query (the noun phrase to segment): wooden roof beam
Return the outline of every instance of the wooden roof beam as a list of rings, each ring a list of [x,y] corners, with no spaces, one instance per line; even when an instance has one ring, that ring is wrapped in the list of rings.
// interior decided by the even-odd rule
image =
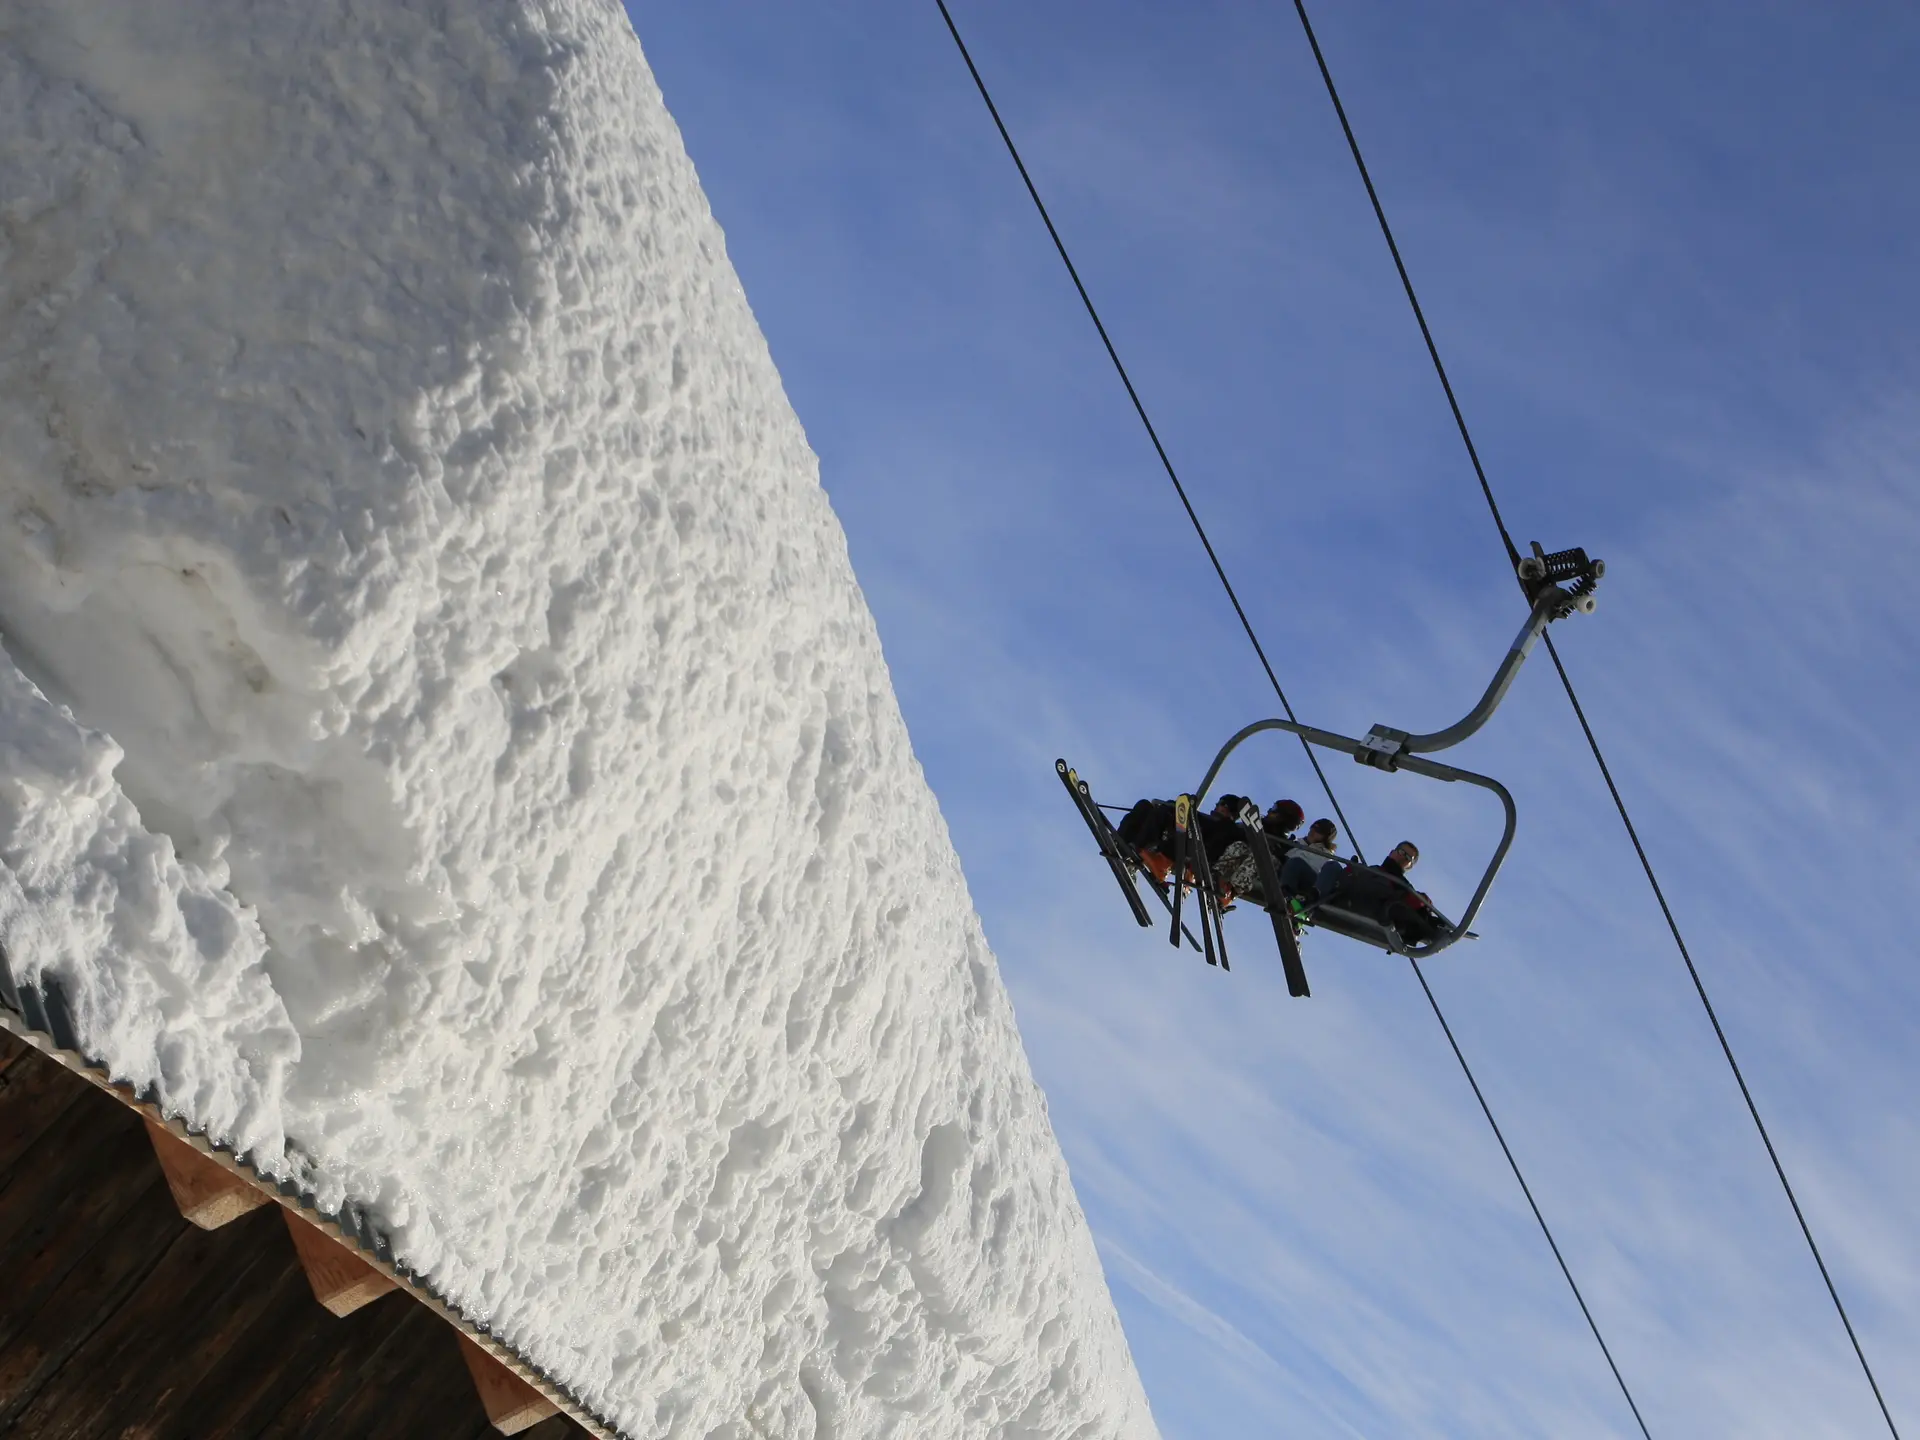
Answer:
[[[456,1332],[462,1354],[489,1419],[497,1430],[504,1435],[517,1434],[557,1413],[557,1408],[463,1333]]]
[[[187,1221],[204,1230],[215,1230],[268,1202],[271,1196],[194,1148],[151,1117],[142,1116],[148,1134],[179,1212]]]
[[[373,1267],[346,1246],[289,1208],[281,1207],[299,1259],[316,1299],[334,1315],[343,1317],[398,1288],[396,1282]]]

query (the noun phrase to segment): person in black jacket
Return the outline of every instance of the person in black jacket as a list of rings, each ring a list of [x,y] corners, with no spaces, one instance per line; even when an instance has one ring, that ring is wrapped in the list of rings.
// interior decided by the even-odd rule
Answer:
[[[1223,794],[1216,801],[1210,812],[1194,814],[1194,825],[1205,847],[1206,856],[1210,865],[1216,864],[1226,849],[1240,839],[1238,827],[1242,815],[1251,803],[1245,797],[1233,794]]]
[[[1132,845],[1158,880],[1165,882],[1171,875],[1175,811],[1173,801],[1144,799],[1136,803],[1115,829],[1121,839]],[[1218,863],[1227,849],[1239,840],[1238,822],[1249,802],[1242,795],[1226,794],[1218,798],[1211,812],[1194,812],[1191,818],[1192,835],[1204,849],[1210,867]]]
[[[1270,841],[1289,841],[1305,819],[1304,811],[1298,803],[1290,799],[1282,799],[1276,801],[1262,819],[1262,827]]]
[[[1119,838],[1134,848],[1147,868],[1158,881],[1165,882],[1171,874],[1172,831],[1174,827],[1174,804],[1163,799],[1142,799],[1135,804],[1116,828]]]
[[[1400,841],[1376,867],[1349,866],[1329,899],[1331,903],[1380,922],[1396,931],[1405,943],[1415,946],[1439,937],[1445,931],[1445,923],[1436,912],[1429,897],[1413,888],[1406,875],[1419,860],[1419,848],[1411,841]]]

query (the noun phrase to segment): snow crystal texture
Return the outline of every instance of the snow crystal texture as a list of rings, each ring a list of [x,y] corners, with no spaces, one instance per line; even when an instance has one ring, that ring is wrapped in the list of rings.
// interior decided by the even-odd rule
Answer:
[[[635,1436],[1150,1436],[1154,1430],[1090,1240],[936,805],[914,760],[843,538],[686,155],[622,10],[604,0],[11,0],[0,11],[0,938],[18,971],[60,978],[87,1047],[177,1111],[319,1190],[371,1204],[410,1263]]]

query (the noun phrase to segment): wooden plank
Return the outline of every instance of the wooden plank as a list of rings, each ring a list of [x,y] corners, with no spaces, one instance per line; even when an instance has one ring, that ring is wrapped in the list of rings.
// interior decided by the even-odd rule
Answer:
[[[152,1145],[183,1218],[203,1230],[215,1230],[270,1202],[270,1195],[224,1167],[150,1117],[142,1117]]]
[[[457,1362],[454,1347],[448,1344],[446,1325],[421,1307],[413,1307],[417,1316],[384,1347],[376,1372],[383,1380],[377,1394],[390,1397],[415,1386],[417,1393],[409,1394],[410,1411],[389,1403],[377,1403],[370,1412],[363,1396],[350,1413],[360,1416],[359,1426],[340,1433],[365,1434],[372,1440],[409,1440],[424,1430],[464,1440],[488,1440],[492,1433],[464,1366]],[[422,1424],[429,1416],[441,1420],[437,1425]]]
[[[363,1352],[345,1384],[335,1386],[330,1401],[298,1430],[273,1429],[263,1440],[334,1440],[351,1435],[356,1440],[414,1440],[421,1435],[440,1440],[487,1440],[493,1433],[445,1324],[422,1306],[380,1304],[334,1324],[341,1330],[356,1329],[397,1313],[399,1322],[379,1335],[378,1343]]]
[[[98,1440],[126,1436],[157,1437],[168,1432],[177,1413],[190,1402],[213,1362],[260,1324],[277,1280],[305,1290],[295,1259],[278,1240],[279,1221],[263,1212],[244,1219],[229,1230],[208,1233],[185,1225],[161,1258],[111,1314],[66,1360],[16,1422],[18,1433],[53,1440]]]
[[[64,1107],[61,1118],[46,1128],[17,1162],[6,1189],[0,1191],[0,1271],[24,1263],[43,1242],[46,1229],[59,1223],[61,1211],[79,1189],[112,1168],[116,1157],[125,1160],[126,1151],[115,1144],[124,1140],[125,1126],[116,1116],[109,1127],[85,1125],[85,1107],[77,1104]],[[71,1123],[77,1113],[81,1123]],[[140,1127],[132,1125],[136,1137]]]
[[[186,1295],[161,1289],[158,1269],[124,1307],[129,1345],[120,1364],[101,1373],[128,1375],[99,1433],[102,1437],[191,1435],[199,1440],[203,1432],[182,1423],[202,1402],[219,1402],[220,1361],[251,1343],[259,1356],[286,1363],[285,1341],[297,1337],[297,1329],[278,1330],[272,1322],[275,1316],[310,1317],[317,1325],[297,1263],[280,1241],[278,1222],[265,1210],[224,1232],[187,1234],[180,1249],[194,1256],[192,1264],[166,1279],[175,1284],[188,1279]]]
[[[342,1322],[335,1322],[313,1307],[310,1296],[306,1301],[310,1312],[324,1322],[323,1332],[332,1342],[300,1386],[254,1435],[251,1440],[333,1440],[337,1437],[363,1433],[341,1423],[341,1412],[353,1399],[374,1393],[380,1379],[373,1373],[375,1362],[392,1335],[409,1322],[418,1324],[420,1306],[395,1304],[365,1308]],[[417,1375],[399,1394],[408,1398],[423,1388]],[[437,1435],[456,1433],[443,1416],[441,1424],[429,1432]],[[467,1398],[479,1419],[477,1400]]]
[[[80,1348],[114,1315],[143,1280],[164,1258],[172,1241],[189,1232],[157,1172],[137,1202],[69,1274],[62,1285],[0,1349],[0,1434],[58,1434],[57,1427],[10,1429]]]
[[[556,1414],[557,1407],[488,1354],[463,1333],[458,1335],[460,1350],[489,1420],[500,1433],[513,1436]]]
[[[9,1183],[19,1160],[85,1090],[84,1085],[76,1086],[59,1064],[22,1045],[28,1053],[17,1058],[0,1077],[0,1188]]]
[[[67,1118],[90,1112],[96,1121],[88,1134],[72,1134],[76,1127],[64,1120],[33,1153],[52,1148],[21,1182],[0,1195],[0,1270],[7,1278],[0,1286],[0,1346],[10,1339],[60,1287],[146,1191],[162,1182],[138,1120],[101,1098],[104,1114],[84,1102],[68,1109]]]
[[[394,1281],[377,1270],[337,1240],[290,1209],[282,1208],[297,1256],[309,1282],[314,1298],[335,1316],[343,1317],[398,1288]]]
[[[270,1221],[236,1225],[220,1233],[221,1244],[209,1255],[210,1263],[228,1267],[244,1262],[239,1251],[259,1251],[261,1261],[242,1308],[250,1311],[207,1332],[207,1344],[182,1357],[174,1371],[158,1375],[158,1384],[184,1392],[178,1401],[166,1396],[163,1424],[137,1419],[132,1433],[155,1440],[212,1440],[216,1437],[254,1437],[303,1390],[313,1373],[336,1351],[341,1323],[316,1305],[297,1263],[289,1263],[285,1238]],[[155,1336],[155,1344],[169,1344],[167,1337]]]

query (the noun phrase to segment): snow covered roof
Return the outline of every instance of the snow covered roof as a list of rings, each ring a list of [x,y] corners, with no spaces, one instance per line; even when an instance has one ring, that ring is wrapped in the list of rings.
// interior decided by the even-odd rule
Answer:
[[[0,57],[0,787],[0,941],[22,979],[57,978],[82,1050],[329,1209],[365,1211],[407,1266],[630,1434],[1152,1435],[1154,1427],[939,811],[913,758],[874,630],[805,442],[624,12],[607,1],[102,0],[23,10]]]

